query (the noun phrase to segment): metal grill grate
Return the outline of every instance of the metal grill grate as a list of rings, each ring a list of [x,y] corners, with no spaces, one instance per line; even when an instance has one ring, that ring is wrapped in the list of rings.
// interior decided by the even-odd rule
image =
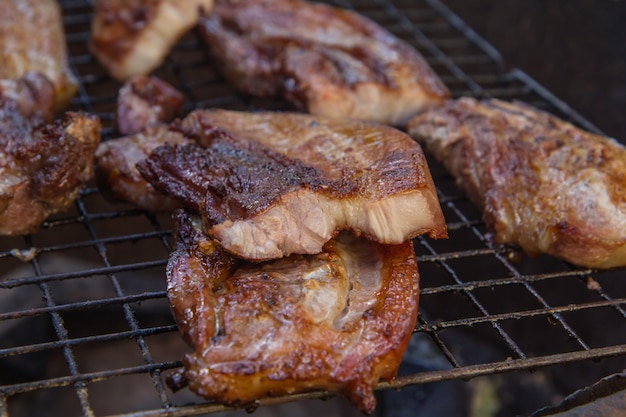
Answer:
[[[63,414],[145,416],[197,415],[226,409],[183,393],[173,393],[164,386],[164,375],[178,367],[185,348],[169,310],[165,292],[164,268],[170,248],[170,224],[168,216],[145,213],[124,205],[108,203],[94,186],[83,191],[72,211],[50,218],[37,234],[16,238],[0,237],[0,416],[36,415],[38,411],[54,409]],[[449,240],[415,239],[422,283],[420,315],[414,338],[422,338],[447,359],[448,365],[415,373],[403,373],[392,384],[380,383],[381,389],[541,368],[567,368],[583,385],[626,367],[626,285],[620,282],[623,271],[580,270],[543,255],[530,260],[511,249],[491,246],[479,211],[473,207],[438,163],[429,161],[449,228]],[[498,53],[437,0],[336,0],[333,4],[355,10],[375,20],[419,50],[451,90],[454,97],[467,96],[521,99],[595,132],[596,128],[519,69],[506,69]],[[289,109],[285,103],[240,96],[214,73],[197,38],[190,34],[176,46],[157,75],[179,88],[189,99],[187,110],[198,107],[220,107],[232,109]],[[73,101],[73,107],[95,113],[103,120],[105,140],[113,137],[113,110],[119,84],[111,80],[87,52],[91,3],[79,0],[61,0],[73,67],[81,82],[79,94]],[[125,407],[114,404],[121,387],[133,386],[132,397],[143,392],[142,403]],[[461,334],[490,345],[490,356],[476,354],[457,338]],[[314,393],[269,400],[262,404],[326,397],[328,393]],[[63,413],[59,408],[59,400],[64,399]]]

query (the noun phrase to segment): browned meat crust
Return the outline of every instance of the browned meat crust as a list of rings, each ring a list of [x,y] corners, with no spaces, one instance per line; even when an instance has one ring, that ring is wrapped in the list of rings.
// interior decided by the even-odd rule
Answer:
[[[68,112],[64,117],[49,124],[44,124],[38,117],[25,118],[19,113],[17,104],[9,99],[0,104],[0,234],[9,235],[25,234],[35,232],[43,221],[50,215],[67,209],[77,196],[80,188],[93,177],[93,154],[100,140],[100,120],[95,116],[82,113]]]
[[[181,332],[195,351],[184,358],[185,370],[171,378],[177,388],[186,384],[199,395],[226,404],[244,405],[261,398],[321,389],[342,393],[363,412],[371,413],[377,404],[372,390],[380,378],[390,380],[395,376],[416,320],[419,290],[419,278],[412,243],[408,241],[399,245],[382,245],[347,234],[341,234],[317,255],[300,255],[260,264],[249,264],[230,257],[202,232],[200,221],[179,210],[174,217],[177,245],[169,260],[167,268],[168,296]]]
[[[77,80],[69,68],[67,54],[67,49],[61,11],[59,6],[55,0],[5,0],[0,3],[0,69],[0,79],[7,80],[19,80],[28,72],[37,72],[46,77],[53,84],[55,93],[54,102],[54,110],[58,111],[66,107],[76,92],[78,87]],[[45,107],[41,110],[47,111]]]
[[[245,93],[261,96],[281,95],[302,109],[314,114],[340,118],[351,117],[404,126],[408,118],[424,108],[441,104],[449,95],[448,90],[417,51],[385,30],[376,23],[353,12],[318,3],[295,0],[218,1],[213,11],[201,19],[199,30],[217,67],[232,84]]]
[[[148,159],[139,163],[138,168],[148,180],[163,190],[165,194],[176,196],[196,211],[203,211],[207,223],[211,225],[223,222],[227,219],[236,221],[263,212],[273,205],[285,195],[307,188],[314,192],[325,193],[338,197],[353,192],[355,184],[327,180],[322,173],[296,160],[292,160],[252,142],[239,141],[225,132],[216,131],[215,135],[205,148],[196,144],[175,147],[169,146],[162,146],[154,150]]]
[[[114,78],[123,81],[135,75],[146,75],[159,66],[176,42],[192,27],[196,24],[201,10],[210,11],[213,5],[213,0],[96,0],[91,31],[90,50]]]
[[[409,124],[409,132],[435,155],[457,179],[458,183],[476,204],[483,208],[485,222],[494,233],[496,243],[516,244],[530,254],[545,252],[577,265],[601,268],[626,265],[626,149],[614,140],[586,132],[547,113],[540,111],[520,102],[510,103],[497,100],[478,101],[470,98],[462,98],[416,117]]]
[[[155,125],[147,128],[137,134],[101,143],[96,151],[97,181],[100,188],[110,199],[128,202],[141,209],[152,211],[170,211],[180,206],[179,202],[154,189],[154,187],[145,180],[135,167],[136,163],[148,157],[153,150],[159,146],[192,143],[180,133],[171,131],[167,125]]]
[[[177,125],[186,136],[201,144],[195,146],[159,148],[137,166],[142,175],[156,187],[203,214],[209,234],[231,253],[247,259],[274,259],[294,253],[318,253],[324,244],[340,229],[348,229],[382,243],[399,243],[424,232],[435,238],[446,237],[446,227],[426,162],[420,147],[407,135],[390,127],[355,120],[343,121],[308,115],[284,113],[254,113],[198,110]]]
[[[139,133],[149,126],[164,123],[169,123],[180,114],[184,101],[183,95],[168,83],[156,77],[150,77],[141,75],[133,77],[123,85],[118,94],[116,113],[117,130],[123,137]]]

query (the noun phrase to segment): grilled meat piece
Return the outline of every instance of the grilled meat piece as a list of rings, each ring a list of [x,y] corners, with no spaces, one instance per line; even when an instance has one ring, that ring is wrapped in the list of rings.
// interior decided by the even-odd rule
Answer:
[[[98,185],[109,198],[128,202],[143,210],[156,211],[170,211],[181,205],[158,191],[141,176],[134,164],[148,157],[152,150],[160,146],[190,143],[181,133],[173,131],[165,124],[175,118],[181,111],[184,98],[181,93],[172,86],[159,78],[140,75],[133,77],[123,85],[119,92],[116,114],[118,130],[124,137],[101,143],[96,152]]]
[[[93,160],[94,152],[100,140],[101,124],[96,116],[73,112],[67,112],[63,118],[46,125],[39,117],[23,118],[15,101],[6,99],[0,103],[0,234],[7,235],[25,234],[35,232],[46,218],[50,215],[67,209],[77,196],[81,187],[93,177]]]
[[[38,72],[33,72],[27,71],[20,79],[0,79],[0,100],[7,99],[14,102],[17,106],[18,110],[23,117],[40,117],[47,121],[51,120],[53,116],[55,103],[55,92],[54,87],[47,77]]]
[[[78,87],[77,80],[69,68],[66,43],[61,10],[56,0],[5,0],[0,3],[0,68],[0,80],[19,80],[28,72],[38,72],[47,78],[53,84],[55,93],[54,100],[54,110],[58,111],[66,107],[76,92]],[[43,102],[43,112],[48,110]]]
[[[260,113],[196,110],[176,126],[187,137],[197,141],[199,145],[157,148],[150,157],[137,165],[141,174],[157,188],[201,212],[204,217],[208,233],[231,253],[244,258],[260,260],[278,258],[294,253],[315,254],[342,228],[381,242],[397,244],[417,235],[426,233],[434,238],[447,237],[445,223],[426,161],[420,147],[406,134],[390,127],[357,120],[341,120],[298,114],[265,112]]]
[[[411,241],[396,245],[381,245],[344,232],[326,245],[319,255],[296,255],[264,263],[248,263],[231,257],[202,232],[201,221],[180,210],[174,216],[177,245],[167,264],[168,297],[180,330],[195,352],[184,356],[184,370],[169,379],[177,389],[186,384],[199,395],[226,404],[244,405],[264,397],[321,389],[342,393],[363,412],[371,413],[377,404],[372,390],[381,377],[388,380],[394,377],[409,340],[417,315],[419,275]]]
[[[102,191],[111,199],[128,202],[141,209],[152,211],[170,211],[180,206],[179,202],[154,189],[154,187],[145,180],[135,167],[136,163],[148,157],[153,150],[160,146],[193,143],[179,132],[171,131],[167,125],[157,125],[148,127],[139,133],[121,138],[107,141],[100,144],[96,152],[97,178],[98,184]]]
[[[135,75],[146,75],[161,65],[169,51],[182,36],[197,23],[201,9],[207,13],[213,6],[213,0],[97,0],[92,21],[90,47],[91,52],[107,70],[111,76],[121,81],[126,80]]]
[[[156,77],[150,77],[141,75],[133,77],[123,85],[118,94],[116,113],[117,130],[121,135],[126,136],[140,133],[148,126],[170,122],[181,113],[184,98],[182,94],[168,83]]]
[[[626,265],[626,149],[614,140],[584,131],[547,113],[540,111],[520,102],[510,103],[498,100],[477,101],[471,98],[462,98],[415,117],[409,124],[409,132],[440,160],[456,178],[459,185],[483,211],[486,224],[494,233],[495,243],[517,244],[529,254],[544,252],[581,266],[604,268]]]
[[[427,107],[438,105],[449,97],[449,92],[420,54],[408,44],[400,40],[374,22],[353,12],[318,3],[311,3],[298,0],[249,0],[217,2],[212,12],[201,18],[199,30],[216,66],[229,81],[241,91],[258,96],[282,96],[300,108],[314,114],[340,118],[350,117],[380,122],[404,127],[408,118]]]

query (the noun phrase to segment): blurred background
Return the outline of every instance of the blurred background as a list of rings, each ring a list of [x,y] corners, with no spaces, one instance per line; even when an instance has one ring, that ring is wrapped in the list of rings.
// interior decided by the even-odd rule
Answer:
[[[626,143],[626,0],[444,0],[445,4],[456,13],[489,42],[500,51],[507,67],[518,67],[526,72],[575,109],[608,135]]]

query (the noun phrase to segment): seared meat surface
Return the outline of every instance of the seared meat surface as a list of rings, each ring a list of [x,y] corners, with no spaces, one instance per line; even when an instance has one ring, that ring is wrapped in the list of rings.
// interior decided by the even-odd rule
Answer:
[[[404,126],[408,118],[424,108],[440,104],[449,96],[449,92],[419,53],[374,22],[353,12],[318,3],[295,0],[262,0],[230,1],[217,2],[212,12],[202,17],[199,30],[217,67],[230,82],[245,93],[260,96],[282,96],[300,108],[314,114],[340,118],[350,117]]]
[[[154,189],[154,187],[144,179],[135,166],[139,162],[147,158],[154,149],[160,146],[192,143],[180,133],[170,130],[169,125],[155,125],[146,128],[139,133],[121,138],[107,141],[100,144],[96,152],[97,176],[98,185],[105,195],[113,200],[129,202],[138,208],[151,211],[169,211],[180,206],[179,202]]]
[[[471,98],[462,98],[415,117],[409,124],[408,131],[443,163],[474,202],[483,209],[485,222],[493,232],[495,242],[518,245],[529,254],[544,252],[581,266],[604,268],[626,265],[626,149],[614,140],[584,131],[547,113],[540,111],[520,102],[509,103],[497,100],[478,101]]]
[[[180,114],[184,101],[183,95],[168,83],[156,77],[151,77],[140,75],[131,78],[123,85],[118,94],[116,113],[117,130],[123,136],[133,135],[141,132],[148,126],[170,122]]]
[[[54,110],[58,111],[66,107],[77,91],[78,83],[68,64],[67,49],[61,11],[56,0],[2,0],[0,4],[0,80],[19,80],[29,72],[39,73],[50,81],[54,88]],[[41,111],[48,112],[44,101]],[[41,83],[31,84],[31,88]],[[44,92],[36,94],[48,94]]]
[[[156,187],[202,213],[208,233],[231,253],[244,258],[260,260],[278,258],[294,253],[318,253],[326,242],[341,229],[347,229],[382,243],[397,244],[417,235],[426,233],[433,238],[446,237],[446,226],[422,150],[409,136],[393,128],[364,121],[327,119],[322,117],[287,113],[254,113],[198,110],[192,113],[176,126],[188,138],[196,140],[198,145],[157,148],[150,157],[137,165],[142,175]]]
[[[174,216],[177,247],[170,257],[167,267],[168,297],[181,332],[195,351],[184,357],[184,370],[169,380],[177,389],[186,384],[197,394],[224,404],[244,405],[266,396],[275,396],[320,389],[342,393],[363,412],[372,412],[376,404],[373,389],[381,377],[388,380],[394,377],[407,345],[417,316],[419,278],[412,243],[408,241],[399,245],[382,245],[345,233],[325,245],[323,252],[316,255],[296,255],[264,263],[248,263],[231,257],[203,233],[200,219],[180,210]]]
[[[51,122],[54,113],[66,107],[77,90],[78,82],[69,68],[65,35],[60,6],[55,0],[7,0],[0,3],[0,235],[15,235],[35,232],[49,215],[66,210],[76,198],[81,187],[92,178],[94,170],[93,159],[95,149],[100,141],[100,122],[97,117],[75,112],[67,112],[62,119]]]
[[[6,99],[0,102],[0,234],[7,235],[34,233],[48,216],[67,209],[77,196],[81,187],[93,177],[93,156],[100,139],[101,126],[98,117],[82,113],[68,112],[62,118],[46,125],[39,117],[23,118],[15,101]]]
[[[192,27],[196,24],[201,10],[208,12],[213,6],[213,0],[96,0],[91,30],[90,50],[107,70],[111,76],[121,81],[126,80],[135,75],[146,75],[159,66],[176,42]]]

